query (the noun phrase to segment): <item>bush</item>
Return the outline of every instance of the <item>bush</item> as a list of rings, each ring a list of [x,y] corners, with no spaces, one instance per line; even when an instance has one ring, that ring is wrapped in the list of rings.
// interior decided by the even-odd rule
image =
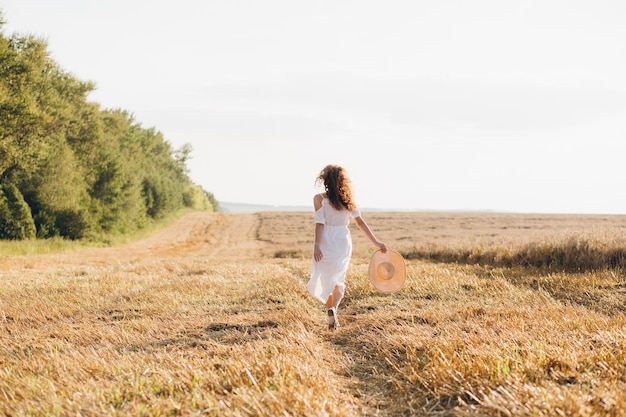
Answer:
[[[61,236],[74,240],[84,238],[89,228],[89,222],[84,213],[70,210],[63,210],[57,214],[56,222],[56,226],[59,231]]]
[[[24,199],[17,187],[11,184],[0,186],[0,239],[9,239],[14,240],[31,239],[36,237],[36,229],[30,208]]]
[[[34,220],[37,231],[37,237],[47,239],[45,238],[50,238],[60,236],[60,232],[56,225],[56,217],[52,214],[46,211],[41,211],[35,215]]]
[[[208,193],[203,190],[201,186],[195,185],[191,185],[186,188],[183,194],[183,202],[185,206],[196,210],[207,211],[216,211],[213,203],[210,201]]]

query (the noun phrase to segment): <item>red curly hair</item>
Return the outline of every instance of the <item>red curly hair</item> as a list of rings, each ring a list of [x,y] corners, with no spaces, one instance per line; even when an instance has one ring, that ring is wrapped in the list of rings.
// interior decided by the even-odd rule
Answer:
[[[344,168],[338,165],[330,164],[323,168],[316,180],[316,183],[323,183],[326,193],[331,205],[338,210],[346,209],[351,211],[357,208],[353,199],[351,187],[351,183]]]

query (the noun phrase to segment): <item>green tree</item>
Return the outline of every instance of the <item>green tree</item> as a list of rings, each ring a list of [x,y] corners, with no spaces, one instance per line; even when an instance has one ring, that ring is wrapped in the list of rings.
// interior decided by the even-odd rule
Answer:
[[[219,205],[212,193],[207,192],[199,185],[192,184],[188,186],[183,195],[184,206],[197,210],[213,212],[219,211]]]
[[[143,128],[129,112],[119,109],[101,110],[99,104],[86,101],[94,87],[92,83],[80,81],[60,68],[48,55],[46,42],[31,36],[6,36],[0,32],[0,185],[2,189],[2,216],[4,235],[11,238],[32,237],[32,225],[36,227],[38,237],[61,236],[74,239],[130,232],[145,226],[153,219],[158,219],[185,206],[203,210],[218,210],[218,205],[213,196],[191,182],[187,165],[193,149],[188,144],[175,151],[161,133],[152,128]],[[3,23],[0,13],[0,29]]]
[[[30,209],[19,190],[13,184],[0,186],[0,239],[9,239],[13,240],[30,239],[36,237],[36,231],[35,226]]]

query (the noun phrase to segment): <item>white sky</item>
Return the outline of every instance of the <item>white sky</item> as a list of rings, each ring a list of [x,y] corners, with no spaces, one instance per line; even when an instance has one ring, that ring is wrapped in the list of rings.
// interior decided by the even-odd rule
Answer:
[[[176,149],[188,142],[195,148],[190,165],[192,179],[222,201],[283,205],[312,205],[315,177],[326,163],[340,163],[350,172],[359,206],[377,208],[579,213],[626,213],[626,3],[622,0],[471,0],[403,1],[193,0],[0,0],[5,21],[4,34],[34,34],[47,40],[52,58],[81,80],[96,82],[97,89],[89,98],[105,107],[128,109],[145,128],[156,127]]]

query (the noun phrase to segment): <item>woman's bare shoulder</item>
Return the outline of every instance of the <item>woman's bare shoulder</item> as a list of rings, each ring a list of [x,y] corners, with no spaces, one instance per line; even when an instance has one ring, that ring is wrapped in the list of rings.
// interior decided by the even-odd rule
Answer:
[[[315,194],[313,201],[314,207],[316,211],[321,207],[322,203],[322,202],[325,197],[322,193],[318,193],[320,194]]]

